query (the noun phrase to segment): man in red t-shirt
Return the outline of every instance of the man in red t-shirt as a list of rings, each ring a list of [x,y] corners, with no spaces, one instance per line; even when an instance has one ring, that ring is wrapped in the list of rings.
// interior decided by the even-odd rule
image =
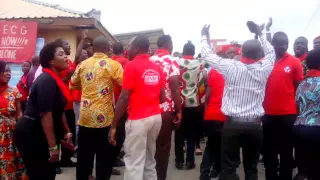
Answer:
[[[116,137],[117,144],[115,147],[115,152],[114,156],[118,156],[117,157],[114,163],[114,166],[118,167],[120,166],[124,166],[124,162],[122,161],[120,157],[118,157],[121,151],[121,149],[123,145],[125,137],[125,123],[128,117],[127,113],[125,113],[121,119],[118,125],[117,130],[117,139]],[[112,59],[118,62],[122,65],[123,70],[129,61],[125,56],[124,58],[124,48],[122,43],[118,42],[116,42],[113,46],[113,51],[114,57],[113,55]],[[114,93],[114,103],[115,105],[120,95],[122,87],[116,83],[115,82]],[[117,171],[120,173],[120,171],[119,170],[113,169],[113,173]]]
[[[124,148],[126,152],[126,156],[124,158],[126,169],[123,180],[125,180],[157,179],[157,173],[155,168],[156,162],[154,157],[156,150],[156,141],[160,131],[162,121],[161,116],[161,111],[159,106],[160,102],[164,102],[165,98],[164,90],[165,80],[159,67],[149,59],[150,57],[148,53],[150,44],[148,38],[139,35],[132,43],[128,50],[129,59],[134,61],[127,63],[124,73],[122,91],[116,106],[114,119],[109,134],[109,140],[111,144],[116,145],[116,137],[117,126],[120,120],[127,109],[127,107],[129,116],[125,126],[126,130],[126,138],[124,144]]]
[[[282,32],[278,32],[273,35],[272,44],[274,47],[276,55],[276,61],[273,69],[268,79],[266,87],[265,99],[263,105],[264,105],[265,115],[263,122],[264,140],[263,151],[264,159],[264,163],[266,171],[265,176],[266,180],[276,180],[274,179],[288,180],[292,180],[292,163],[293,145],[292,130],[297,114],[297,110],[295,100],[295,93],[296,89],[303,77],[303,69],[300,61],[286,52],[288,48],[288,38],[286,34]],[[280,153],[280,170],[278,174],[277,158]]]
[[[304,77],[307,73],[308,71],[308,69],[306,65],[306,58],[308,54],[308,41],[305,37],[301,36],[297,38],[294,43],[294,51],[295,57],[299,59],[302,64],[304,72]]]
[[[124,58],[124,48],[122,43],[118,42],[117,42],[113,45],[113,49],[114,57],[113,55],[112,59],[120,63],[121,64],[123,69],[124,69],[126,65],[129,61],[125,56]],[[114,94],[114,98],[115,102],[116,103],[120,95],[121,91],[121,87],[117,86],[115,86]]]
[[[200,168],[200,180],[212,179],[211,177],[215,178],[219,175],[221,168],[221,131],[224,123],[227,117],[222,113],[221,109],[222,105],[222,100],[224,88],[224,77],[219,73],[213,69],[209,72],[208,78],[208,82],[206,98],[207,99],[204,117],[204,123],[205,131],[208,137],[207,143]],[[212,171],[210,177],[210,170],[213,165]]]

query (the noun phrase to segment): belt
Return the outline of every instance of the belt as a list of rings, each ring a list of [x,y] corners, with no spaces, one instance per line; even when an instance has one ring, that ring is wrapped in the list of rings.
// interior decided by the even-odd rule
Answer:
[[[257,123],[261,123],[262,117],[247,118],[245,117],[235,117],[227,116],[227,119],[237,122],[248,122]]]

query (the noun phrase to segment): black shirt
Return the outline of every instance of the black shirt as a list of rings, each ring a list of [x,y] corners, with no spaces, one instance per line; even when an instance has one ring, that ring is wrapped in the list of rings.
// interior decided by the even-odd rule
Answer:
[[[24,114],[24,118],[28,118],[28,121],[32,121],[36,122],[37,126],[31,125],[35,123],[24,123],[24,126],[30,124],[30,127],[23,127],[24,130],[29,131],[43,131],[41,124],[41,118],[42,120],[41,114],[48,112],[52,112],[54,128],[54,133],[55,131],[56,138],[61,139],[63,138],[63,132],[62,117],[66,103],[66,101],[62,93],[53,77],[47,73],[44,72],[36,79],[31,88],[31,92],[29,96]]]

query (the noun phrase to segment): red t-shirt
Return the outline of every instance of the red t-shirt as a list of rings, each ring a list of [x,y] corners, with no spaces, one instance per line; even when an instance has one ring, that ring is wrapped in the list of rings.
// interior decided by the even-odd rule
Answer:
[[[29,91],[27,87],[27,75],[29,74],[25,74],[21,77],[20,82],[21,80],[22,84],[18,83],[17,86],[16,86],[19,92],[22,96],[19,100],[22,102],[28,101],[27,100],[29,93]]]
[[[124,69],[126,65],[129,61],[128,59],[123,56],[113,56],[112,59],[120,63],[121,64],[123,69]],[[121,91],[121,86],[119,86],[116,82],[114,89],[114,95],[115,103],[116,103],[120,95]]]
[[[224,88],[224,77],[219,73],[213,69],[212,69],[209,74],[208,77],[208,86],[211,90],[210,97],[205,113],[204,120],[212,120],[223,121],[223,123],[226,119],[226,116],[222,113],[221,109],[222,105],[222,100]]]
[[[295,93],[296,91],[295,82],[303,80],[303,69],[300,60],[291,55],[286,53],[283,58],[279,59],[275,64],[273,70],[270,75],[266,87],[266,92],[265,97],[264,104],[265,113],[269,115],[282,115],[297,114],[295,99]]]
[[[60,72],[60,77],[63,79],[68,76],[68,75],[70,72],[75,70],[76,69],[76,65],[69,59],[68,60],[69,67],[65,70]],[[73,109],[73,105],[72,102],[68,102],[65,108],[65,110],[71,110]],[[69,83],[70,81],[69,79],[67,82],[64,83],[69,87]],[[72,91],[70,95],[71,97],[72,95]]]
[[[128,108],[129,120],[137,120],[145,118],[151,116],[156,115],[161,113],[159,103],[160,105],[160,89],[165,87],[165,80],[161,70],[156,64],[149,60],[150,56],[147,54],[143,54],[135,57],[135,59],[127,64],[124,71],[123,82],[122,88],[131,91]]]

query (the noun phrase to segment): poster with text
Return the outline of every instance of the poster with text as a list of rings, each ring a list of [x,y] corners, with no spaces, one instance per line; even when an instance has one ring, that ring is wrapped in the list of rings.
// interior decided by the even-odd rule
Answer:
[[[38,26],[36,22],[32,22],[10,21],[0,21],[0,60],[13,63],[21,63],[25,61],[31,61],[31,58],[34,56],[36,48],[37,32]]]

